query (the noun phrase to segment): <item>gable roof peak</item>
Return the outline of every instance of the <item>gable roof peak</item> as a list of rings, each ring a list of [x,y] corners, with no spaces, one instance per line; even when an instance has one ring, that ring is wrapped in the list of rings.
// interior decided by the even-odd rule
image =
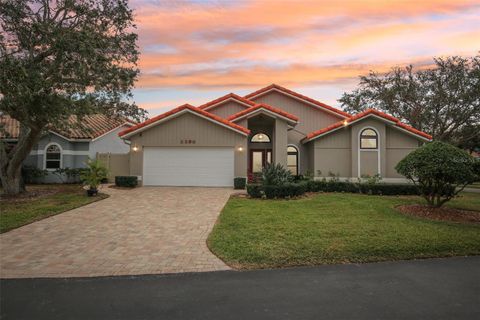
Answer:
[[[223,96],[208,102],[197,107],[202,110],[206,109],[213,108],[213,107],[222,103],[230,99],[234,99],[242,104],[247,108],[255,105],[255,103],[247,99],[236,94],[231,92]]]
[[[299,119],[294,115],[286,112],[282,110],[269,105],[264,103],[259,103],[261,104],[256,104],[252,107],[239,112],[228,117],[227,120],[231,121],[235,121],[239,119],[249,115],[262,109],[281,117],[285,118],[285,119],[294,123],[297,123]]]
[[[250,130],[225,119],[194,106],[187,103],[173,109],[162,114],[156,116],[132,127],[123,131],[117,134],[125,139],[132,135],[136,132],[140,130],[144,130],[155,124],[169,119],[170,117],[182,112],[186,109],[199,116],[202,116],[216,123],[227,127],[245,135],[249,135]]]
[[[266,87],[262,88],[247,95],[243,97],[250,100],[265,94],[272,90],[276,90],[284,94],[293,98],[304,102],[318,109],[321,109],[337,116],[344,119],[352,116],[346,112],[306,96],[292,90],[286,88],[274,83]]]

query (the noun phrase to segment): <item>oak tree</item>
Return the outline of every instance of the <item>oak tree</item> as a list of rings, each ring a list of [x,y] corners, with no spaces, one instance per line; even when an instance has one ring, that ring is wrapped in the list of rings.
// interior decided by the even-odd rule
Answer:
[[[139,72],[137,62],[139,54],[132,10],[128,6],[128,0],[0,0],[0,116],[7,115],[20,122],[20,132],[17,143],[9,146],[0,140],[0,173],[3,189],[8,194],[16,194],[23,190],[20,182],[22,163],[43,134],[50,128],[65,128],[71,115],[82,116],[97,113],[101,113],[114,117],[120,116],[138,119],[144,116],[144,111],[132,101],[132,89]]]

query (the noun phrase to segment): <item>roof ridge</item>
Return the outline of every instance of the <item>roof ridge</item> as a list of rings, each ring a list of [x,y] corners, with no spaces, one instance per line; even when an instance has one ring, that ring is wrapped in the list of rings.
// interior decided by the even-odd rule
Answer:
[[[236,94],[232,92],[230,92],[230,93],[210,101],[199,106],[198,107],[198,108],[203,110],[204,109],[210,107],[210,106],[218,104],[225,100],[228,100],[229,98],[233,98],[239,101],[252,106],[256,103],[247,99]]]
[[[309,97],[287,88],[274,83],[270,85],[262,88],[244,96],[244,98],[249,99],[265,93],[273,89],[276,89],[280,91],[294,96],[298,98],[306,101],[310,103],[328,110],[342,116],[348,118],[352,116],[344,111]]]

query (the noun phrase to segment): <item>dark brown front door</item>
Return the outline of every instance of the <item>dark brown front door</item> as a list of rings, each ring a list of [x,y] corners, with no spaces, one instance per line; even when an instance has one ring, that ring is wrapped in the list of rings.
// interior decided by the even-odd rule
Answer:
[[[272,150],[270,149],[251,149],[250,151],[249,168],[249,173],[260,173],[267,163],[268,164],[272,162]]]

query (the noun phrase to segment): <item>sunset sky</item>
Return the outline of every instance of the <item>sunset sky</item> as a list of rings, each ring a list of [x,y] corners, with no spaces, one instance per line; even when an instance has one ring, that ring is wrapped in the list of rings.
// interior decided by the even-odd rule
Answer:
[[[225,1],[131,0],[131,6],[135,9],[141,55],[139,66],[141,74],[134,93],[136,103],[155,115],[184,103],[198,105],[230,92],[243,95],[272,83],[277,83],[334,106],[339,106],[337,100],[343,92],[352,90],[358,82],[358,76],[372,70],[383,72],[395,65],[430,65],[434,56],[459,55],[473,55],[480,50],[480,1],[448,0],[359,1],[267,0],[255,1],[229,0]]]

